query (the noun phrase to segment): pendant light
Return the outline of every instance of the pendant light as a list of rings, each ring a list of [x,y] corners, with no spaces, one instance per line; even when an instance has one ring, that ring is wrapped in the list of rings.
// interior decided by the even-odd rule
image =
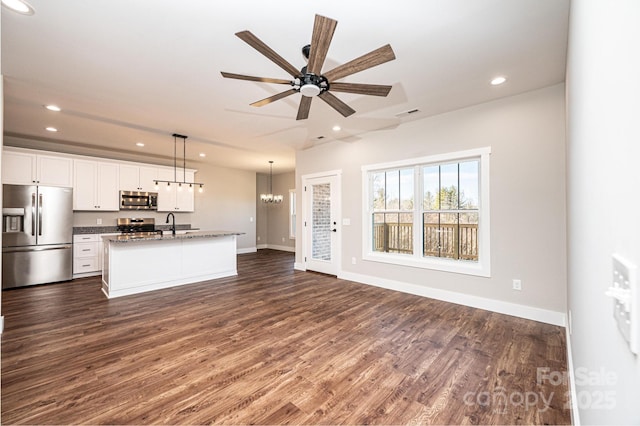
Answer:
[[[203,183],[193,182],[186,182],[186,142],[187,136],[175,133],[172,135],[174,138],[174,180],[170,181],[164,180],[155,180],[155,189],[158,190],[160,183],[166,183],[166,189],[171,190],[173,184],[177,185],[177,190],[180,191],[183,189],[183,185],[188,188],[189,192],[192,192],[195,186],[199,186],[198,192],[203,193]],[[182,181],[178,181],[177,176],[177,139],[179,138],[183,139],[183,168]]]
[[[283,195],[274,195],[272,185],[272,173],[273,165],[274,161],[269,161],[270,165],[269,186],[269,194],[261,194],[260,197],[261,201],[266,204],[278,204],[282,203],[283,199]]]

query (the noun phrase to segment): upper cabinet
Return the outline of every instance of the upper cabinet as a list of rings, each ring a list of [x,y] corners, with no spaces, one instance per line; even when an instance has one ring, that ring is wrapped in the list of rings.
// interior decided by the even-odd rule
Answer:
[[[160,183],[158,191],[158,211],[165,212],[165,211],[174,212],[194,212],[194,194],[195,188],[188,185],[182,185],[181,187],[176,184],[167,185],[166,183]],[[176,177],[173,169],[158,169],[158,179],[165,181],[173,181]],[[177,180],[183,179],[187,182],[194,182],[195,178],[195,172],[187,170],[184,175],[181,169],[178,173]]]
[[[195,181],[195,170],[140,163],[128,162],[68,154],[68,155],[15,147],[5,147],[2,152],[2,184],[9,184],[73,187],[73,210],[78,211],[118,211],[120,207],[120,191],[158,192],[158,210],[162,212],[194,212],[194,187],[190,188],[188,183]],[[176,184],[171,184],[168,191],[166,181],[176,180],[188,182],[180,188]],[[155,186],[158,180],[164,181],[159,183],[159,189]]]
[[[158,179],[158,168],[125,164],[121,164],[119,174],[120,190],[132,191],[155,192],[155,180]]]
[[[7,150],[4,149],[2,159],[2,183],[31,185],[36,184],[49,186],[68,187],[73,187],[73,159],[59,156],[38,154]]]
[[[119,168],[117,163],[85,160],[74,160],[74,176],[73,209],[80,211],[119,211]]]

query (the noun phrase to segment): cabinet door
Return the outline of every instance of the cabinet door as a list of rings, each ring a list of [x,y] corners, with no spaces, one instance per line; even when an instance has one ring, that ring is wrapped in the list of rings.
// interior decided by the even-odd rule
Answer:
[[[78,160],[74,160],[73,210],[96,210],[97,208],[96,194],[97,182],[97,163],[94,161]]]
[[[139,167],[130,165],[120,165],[119,170],[120,190],[129,191],[136,191],[140,190],[139,179]]]
[[[56,156],[36,155],[37,165],[37,179],[39,184],[43,185],[65,187],[72,187],[73,181],[73,160],[70,158],[58,157]]]
[[[119,164],[98,162],[97,165],[97,180],[96,193],[97,209],[105,211],[115,211],[119,210]]]
[[[11,184],[26,184],[30,185],[36,183],[36,157],[34,154],[30,154],[7,151],[5,150],[2,154],[2,183]]]
[[[158,169],[151,167],[145,167],[141,166],[139,169],[139,186],[141,191],[148,192],[155,192],[155,180],[158,179]]]

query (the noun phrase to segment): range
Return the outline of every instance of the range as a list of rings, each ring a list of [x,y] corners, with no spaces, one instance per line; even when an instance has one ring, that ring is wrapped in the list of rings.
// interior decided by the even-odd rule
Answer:
[[[153,235],[162,235],[162,230],[155,230],[155,218],[117,218],[117,230],[123,235],[134,237],[141,237]]]

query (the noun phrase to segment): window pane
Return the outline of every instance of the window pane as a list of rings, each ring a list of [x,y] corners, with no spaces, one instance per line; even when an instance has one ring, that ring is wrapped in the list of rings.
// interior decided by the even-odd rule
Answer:
[[[459,226],[459,242],[460,248],[459,247],[460,259],[478,261],[478,212],[460,213],[459,218],[460,225]]]
[[[459,164],[460,194],[460,209],[479,209],[479,161],[467,161]]]
[[[440,210],[453,210],[458,209],[458,164],[440,165],[441,182],[440,195]]]
[[[372,246],[374,252],[402,253],[413,254],[413,213],[373,213],[373,242]]]
[[[453,258],[458,259],[457,234],[457,218],[458,214],[454,213],[442,213],[440,216],[440,257]]]
[[[423,197],[423,210],[437,210],[439,207],[438,193],[439,195],[439,166],[423,167],[423,189],[424,193]]]
[[[425,213],[423,216],[423,256],[434,256],[439,257],[440,253],[439,244],[439,213]]]
[[[399,170],[392,171],[386,172],[386,185],[385,187],[386,203],[385,210],[399,210],[400,205],[399,192]]]
[[[404,169],[400,171],[400,210],[413,210],[414,204],[414,169]]]
[[[311,189],[312,193],[312,213],[311,217],[312,221],[312,259],[321,260],[331,261],[331,221],[330,214],[331,208],[330,204],[331,200],[331,185],[327,183],[312,185]]]
[[[373,208],[373,210],[384,210],[385,206],[385,173],[383,172],[373,173],[372,182]]]

